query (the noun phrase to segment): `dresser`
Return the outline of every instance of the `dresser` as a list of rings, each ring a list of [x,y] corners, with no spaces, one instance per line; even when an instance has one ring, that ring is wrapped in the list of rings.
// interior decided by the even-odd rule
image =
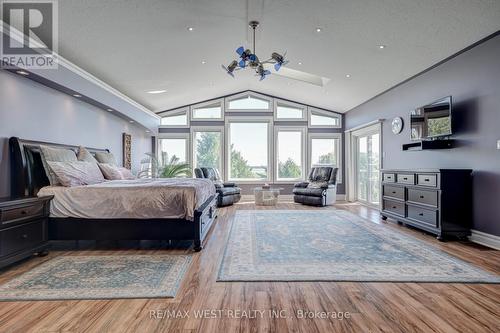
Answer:
[[[382,185],[382,202],[381,213],[382,219],[392,218],[401,223],[415,227],[436,235],[439,241],[452,237],[464,238],[470,235],[470,230],[472,223],[472,170],[464,169],[417,169],[413,170],[385,169],[381,173]]]
[[[47,254],[46,250],[48,245],[48,226],[49,204],[52,196],[44,197],[6,198],[0,198],[0,269],[17,261],[30,257],[34,254],[43,255]]]

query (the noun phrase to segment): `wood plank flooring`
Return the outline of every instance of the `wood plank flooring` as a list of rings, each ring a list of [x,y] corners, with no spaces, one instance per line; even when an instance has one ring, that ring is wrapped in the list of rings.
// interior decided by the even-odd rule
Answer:
[[[316,209],[290,203],[280,203],[276,208],[260,207],[245,203],[222,209],[203,251],[194,255],[193,262],[176,297],[172,299],[150,299],[116,300],[0,302],[0,332],[214,332],[218,333],[241,332],[406,332],[500,332],[500,285],[477,284],[407,283],[261,282],[216,283],[217,272],[228,235],[230,225],[236,209]],[[438,242],[433,236],[389,222],[381,221],[376,210],[355,204],[338,204],[336,208],[345,209],[367,219],[367,223],[379,223],[388,228],[392,228],[420,239],[433,246],[492,272],[500,273],[500,252],[467,242]],[[28,260],[0,272],[0,284],[49,259],[61,255],[103,254],[186,253],[185,247],[153,250],[137,249],[53,251],[47,257]],[[267,314],[250,318],[230,318],[229,313],[223,318],[196,318],[193,311],[204,310],[238,310],[243,311],[264,310]],[[349,318],[339,319],[324,319],[320,318],[298,319],[294,314],[299,310],[339,312],[349,312]],[[152,310],[188,311],[188,318],[160,319],[152,317]],[[276,311],[274,316],[268,315],[270,310]]]

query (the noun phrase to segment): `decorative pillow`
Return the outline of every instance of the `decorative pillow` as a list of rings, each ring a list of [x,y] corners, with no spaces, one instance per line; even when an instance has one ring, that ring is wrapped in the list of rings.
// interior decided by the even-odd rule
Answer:
[[[49,180],[50,185],[54,186],[56,185],[60,185],[59,181],[55,174],[49,166],[47,162],[51,161],[52,162],[76,162],[77,158],[75,152],[69,149],[53,148],[46,146],[41,145],[40,148],[40,152],[42,163],[44,167],[47,176]]]
[[[122,176],[122,179],[127,180],[132,180],[136,179],[136,175],[135,177],[130,170],[124,167],[118,167],[118,169],[120,172]]]
[[[307,187],[310,188],[321,188],[328,187],[328,182],[324,181],[311,181]]]
[[[62,162],[57,162],[47,161],[48,166],[56,176],[59,182],[64,186],[68,187],[95,184],[104,182],[104,178],[96,163],[80,161]]]
[[[98,163],[97,161],[92,155],[85,147],[81,146],[79,148],[77,157],[78,161],[83,161],[87,162]]]
[[[116,166],[117,165],[116,160],[113,154],[108,152],[96,152],[95,157],[96,160],[100,163],[111,164]]]
[[[102,173],[107,180],[122,180],[123,178],[122,174],[117,166],[113,165],[114,164],[102,163],[98,163],[99,167],[102,172]]]

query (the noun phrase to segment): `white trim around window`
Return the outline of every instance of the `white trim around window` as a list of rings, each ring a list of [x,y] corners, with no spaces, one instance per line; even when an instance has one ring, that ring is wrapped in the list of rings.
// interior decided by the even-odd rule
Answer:
[[[239,116],[226,117],[225,120],[225,150],[224,179],[230,181],[237,181],[238,183],[249,184],[261,184],[270,182],[274,179],[273,170],[273,156],[274,151],[273,140],[274,139],[273,132],[273,120],[272,116],[267,117],[257,116],[248,116],[243,117]],[[230,163],[229,159],[231,158],[231,142],[230,127],[232,123],[266,123],[268,128],[267,157],[267,166],[268,170],[267,175],[267,179],[250,179],[230,178]]]
[[[185,139],[186,141],[185,154],[186,152],[186,163],[192,164],[191,163],[191,148],[190,137],[190,133],[161,133],[157,138],[156,144],[157,150],[157,154],[158,158],[161,154],[160,155],[161,150],[161,146],[159,141],[162,139]]]
[[[277,121],[307,121],[308,119],[308,109],[306,105],[301,104],[275,98],[274,99],[273,107],[274,109],[274,120]],[[291,108],[299,110],[302,112],[302,116],[299,118],[278,117],[278,106],[288,107]]]
[[[190,116],[189,107],[187,106],[185,107],[184,107],[169,111],[159,114],[159,115],[162,119],[164,118],[181,115],[185,114],[186,116],[186,124],[183,125],[160,125],[159,128],[189,128],[190,126]],[[160,119],[160,124],[161,124],[161,120]]]
[[[307,176],[310,172],[312,168],[312,139],[337,139],[338,143],[335,148],[336,152],[337,166],[338,170],[337,177],[337,184],[342,184],[343,180],[342,173],[343,175],[342,164],[342,149],[343,145],[342,138],[342,133],[308,133],[307,154],[307,175],[304,177],[307,178]]]
[[[224,98],[225,112],[273,112],[274,110],[273,98],[265,95],[249,91],[245,92],[234,95]],[[230,102],[236,100],[242,99],[246,97],[252,97],[268,102],[268,109],[241,108],[243,109],[230,109]]]
[[[312,107],[308,107],[308,127],[311,128],[342,128],[342,115],[337,113]],[[336,119],[336,124],[332,125],[313,125],[311,119],[313,114],[316,115],[329,118]]]
[[[223,121],[224,119],[224,100],[225,99],[221,98],[220,99],[216,99],[200,103],[193,105],[191,105],[190,110],[190,119],[193,121]],[[206,107],[213,106],[214,105],[220,105],[220,116],[218,117],[195,117],[195,110],[197,109],[201,109]]]
[[[196,150],[196,133],[201,132],[211,132],[220,133],[221,137],[221,142],[219,154],[220,158],[220,164],[218,167],[219,172],[221,175],[225,175],[224,170],[225,172],[224,164],[225,166],[225,160],[224,156],[225,146],[224,136],[225,128],[222,126],[193,126],[190,131],[191,141],[192,163],[193,175],[194,173],[194,168],[196,168],[197,159]]]
[[[305,126],[274,126],[274,152],[275,150],[274,159],[274,183],[295,183],[298,181],[304,180],[307,176],[308,169],[307,164],[306,144],[307,138],[307,132]],[[295,178],[286,178],[280,179],[279,176],[279,132],[301,132],[301,141],[300,145],[301,153],[301,177]]]

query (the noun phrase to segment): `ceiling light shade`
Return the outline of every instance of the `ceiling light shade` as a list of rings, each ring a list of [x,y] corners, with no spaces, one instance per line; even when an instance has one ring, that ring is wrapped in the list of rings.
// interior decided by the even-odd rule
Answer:
[[[111,112],[115,111],[113,109],[109,108],[108,107],[107,111]]]
[[[150,90],[152,91],[147,91],[148,94],[159,94],[164,93],[167,91],[165,90]]]
[[[73,96],[77,98],[81,98],[83,96],[79,94],[73,94]]]
[[[28,76],[30,74],[27,72],[22,70],[18,70],[17,72],[16,70],[16,73],[24,76]]]
[[[134,123],[134,121],[132,120],[128,121],[131,123]]]

